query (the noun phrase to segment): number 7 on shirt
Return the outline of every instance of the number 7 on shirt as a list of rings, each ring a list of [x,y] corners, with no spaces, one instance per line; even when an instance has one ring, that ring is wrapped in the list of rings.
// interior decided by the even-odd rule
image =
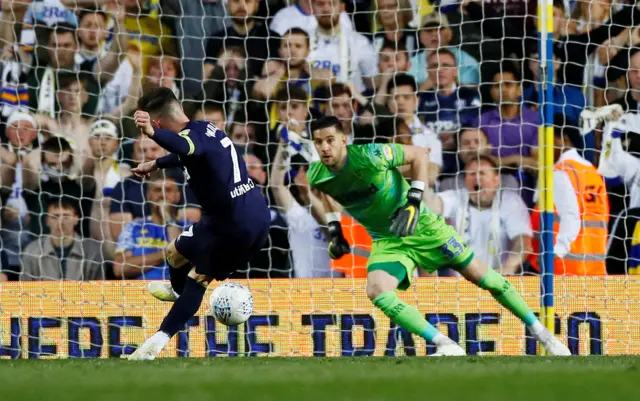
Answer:
[[[232,161],[233,165],[233,173],[234,183],[238,183],[241,179],[237,153],[235,149],[232,145],[233,144],[229,137],[226,137],[219,141],[224,148],[230,148]]]

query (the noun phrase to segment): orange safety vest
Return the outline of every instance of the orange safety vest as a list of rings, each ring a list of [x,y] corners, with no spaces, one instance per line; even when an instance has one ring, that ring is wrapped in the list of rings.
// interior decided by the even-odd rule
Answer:
[[[351,217],[342,215],[341,220],[342,231],[345,238],[352,247],[351,253],[344,256],[338,259],[331,261],[331,269],[341,272],[347,277],[358,278],[366,278],[367,274],[367,266],[368,258],[372,248],[372,239],[364,227]]]
[[[563,259],[555,258],[554,267],[555,274],[570,275],[602,275],[606,274],[605,260],[608,234],[607,228],[609,219],[609,202],[604,181],[594,166],[583,164],[573,160],[567,160],[554,166],[555,171],[565,171],[570,178],[573,188],[576,192],[581,220],[581,227],[577,238],[571,243],[569,252]],[[532,214],[532,227],[534,231],[533,249],[534,253],[528,258],[535,270],[540,271],[539,263],[540,247],[539,239],[540,229],[540,212],[537,206]],[[559,229],[560,217],[556,211],[554,215],[553,237],[554,245]]]

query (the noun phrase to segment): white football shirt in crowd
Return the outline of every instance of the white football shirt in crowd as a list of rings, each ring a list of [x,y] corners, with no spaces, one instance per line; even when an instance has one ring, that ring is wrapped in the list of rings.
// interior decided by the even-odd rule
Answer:
[[[425,126],[417,116],[414,116],[414,120],[408,124],[412,134],[412,141],[413,145],[424,148],[430,148],[429,159],[430,162],[442,167],[443,163],[442,144],[437,134],[433,131]]]
[[[288,236],[292,252],[294,269],[294,276],[297,278],[308,278],[337,277],[340,273],[334,272],[330,269],[330,258],[328,252],[328,242],[321,230],[320,227],[309,211],[294,200],[285,215],[289,229]]]
[[[600,154],[599,172],[607,178],[621,177],[627,187],[630,196],[629,205],[629,209],[640,207],[640,160],[624,150],[621,138],[611,139],[611,132],[614,128],[623,133],[630,132],[640,133],[640,115],[634,112],[630,112],[624,114],[619,120],[612,124],[608,124],[604,129],[603,140],[603,148],[606,150]],[[607,146],[611,149],[607,152]],[[610,145],[605,144],[610,141]]]
[[[366,37],[352,30],[343,30],[332,37],[322,34],[317,29],[310,33],[311,51],[308,60],[313,68],[330,69],[337,78],[337,82],[344,83],[351,81],[355,84],[357,90],[362,92],[366,89],[363,78],[376,76],[378,72],[378,60],[372,45]]]
[[[501,197],[500,204],[498,208],[499,224],[499,237],[497,241],[491,241],[493,224],[492,217],[494,210],[490,208],[481,210],[468,202],[468,195],[464,195],[467,189],[453,190],[437,193],[443,204],[442,216],[446,219],[448,223],[454,225],[458,215],[467,216],[461,227],[456,227],[460,232],[459,233],[471,248],[476,256],[481,260],[497,270],[507,260],[511,243],[516,237],[523,235],[532,237],[533,235],[529,213],[523,200],[517,195],[511,192],[500,192],[496,195]]]
[[[125,58],[116,71],[113,78],[104,87],[100,99],[98,107],[99,114],[107,114],[111,113],[126,100],[133,78],[133,69],[128,59]]]
[[[273,18],[270,27],[271,30],[277,33],[281,36],[286,32],[292,28],[300,28],[310,34],[316,30],[317,22],[315,15],[306,14],[304,10],[297,4],[295,4],[284,8],[277,12]],[[343,30],[353,31],[353,24],[347,13],[342,12],[340,16],[339,22]]]

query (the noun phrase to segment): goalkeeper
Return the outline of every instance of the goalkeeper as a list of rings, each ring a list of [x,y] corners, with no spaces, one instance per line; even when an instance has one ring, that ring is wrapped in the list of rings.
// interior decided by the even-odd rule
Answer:
[[[421,148],[392,144],[347,145],[340,121],[335,117],[323,117],[313,122],[311,129],[313,140],[321,161],[313,163],[308,172],[310,185],[335,199],[357,220],[365,227],[374,240],[368,263],[367,294],[375,306],[398,325],[436,345],[436,356],[461,356],[466,354],[461,347],[428,323],[420,312],[399,299],[395,289],[405,290],[409,287],[416,265],[432,273],[442,267],[452,267],[468,280],[488,291],[502,305],[522,320],[533,337],[538,340],[550,355],[570,355],[569,349],[541,324],[520,295],[503,276],[491,269],[474,257],[472,250],[465,245],[452,227],[446,224],[444,219],[426,208],[421,202],[427,177],[428,154]],[[329,253],[332,258],[339,258],[351,251],[342,233],[339,215],[325,196],[325,205],[330,236]],[[409,168],[413,180],[410,187],[398,168]]]

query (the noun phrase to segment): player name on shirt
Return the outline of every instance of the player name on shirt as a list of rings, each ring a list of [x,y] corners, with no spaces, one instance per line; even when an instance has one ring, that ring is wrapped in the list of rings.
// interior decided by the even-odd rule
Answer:
[[[234,188],[230,193],[231,198],[235,198],[239,196],[243,195],[248,192],[256,186],[250,177],[247,184],[241,184]]]

